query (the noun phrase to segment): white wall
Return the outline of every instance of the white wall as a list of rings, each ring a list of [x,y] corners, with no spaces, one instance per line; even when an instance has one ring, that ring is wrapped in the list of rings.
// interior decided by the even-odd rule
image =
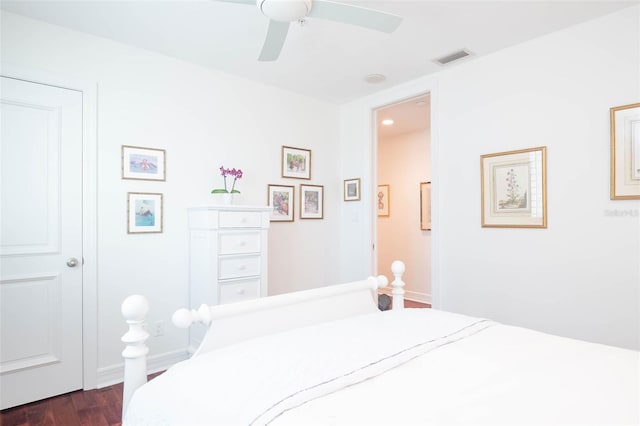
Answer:
[[[182,351],[186,346],[186,335],[169,324],[171,312],[187,303],[188,258],[188,233],[186,209],[191,206],[208,204],[210,190],[223,184],[218,171],[219,166],[242,168],[245,174],[238,186],[242,204],[266,205],[268,183],[296,185],[296,221],[292,223],[274,223],[270,230],[269,276],[271,293],[279,293],[337,282],[337,250],[326,250],[337,238],[339,216],[333,212],[341,199],[342,182],[339,178],[337,157],[338,111],[335,106],[135,48],[2,12],[2,63],[98,82],[98,249],[98,366],[102,375],[117,374],[122,348],[120,338],[126,329],[120,314],[120,304],[127,295],[137,293],[147,295],[152,305],[148,321],[165,320],[165,335],[149,341],[152,356]],[[164,233],[152,235],[128,235],[126,231],[126,192],[158,192],[164,194]],[[121,180],[121,144],[166,149],[167,182]],[[312,149],[312,181],[304,181],[280,178],[281,145]],[[325,220],[299,221],[298,191],[300,182],[325,185]]]
[[[390,216],[377,218],[377,235],[378,269],[391,280],[392,276],[389,271],[391,263],[397,259],[402,259],[407,267],[402,277],[405,284],[406,298],[427,303],[431,303],[430,284],[431,260],[431,230],[420,230],[420,182],[431,181],[430,164],[430,133],[428,129],[394,136],[378,138],[378,184],[388,184],[390,188],[389,200],[390,206]]]
[[[270,238],[270,281],[273,294],[364,277],[372,273],[372,182],[371,109],[432,91],[433,260],[433,295],[436,306],[577,338],[639,348],[640,223],[637,214],[640,201],[609,201],[609,137],[608,108],[640,100],[640,9],[636,6],[570,29],[466,63],[340,108],[131,47],[2,12],[1,61],[98,82],[98,366],[104,371],[120,363],[120,337],[125,329],[118,310],[123,297],[134,292],[147,295],[153,304],[149,320],[167,320],[174,309],[187,303],[187,206],[208,204],[208,190],[221,184],[216,171],[220,165],[243,168],[245,176],[240,184],[244,204],[265,204],[268,182],[295,185],[297,195],[300,181],[280,179],[280,145],[298,146],[313,150],[312,180],[308,183],[325,185],[325,220],[299,221],[297,199],[295,223],[272,223]],[[484,229],[480,228],[479,161],[480,154],[542,145],[548,146],[549,227],[545,230]],[[158,235],[126,235],[126,193],[130,191],[162,192],[165,197],[165,231]],[[167,182],[121,181],[120,146],[126,144],[167,149]],[[167,325],[164,336],[150,340],[152,356],[183,349],[187,336]],[[342,179],[362,177],[362,201],[342,203]],[[610,211],[633,212],[637,215],[610,216]]]
[[[399,86],[341,108],[341,131],[343,144],[342,173],[353,178],[353,168],[366,177],[370,175],[371,141],[370,109],[430,90],[432,94],[432,175],[434,183],[434,257],[433,294],[435,306],[566,336],[639,349],[640,345],[640,201],[610,201],[609,196],[609,108],[640,101],[640,8],[635,6],[485,57],[459,64],[436,75]],[[548,185],[548,229],[485,229],[480,226],[479,158],[481,154],[547,145]],[[356,275],[372,265],[368,255],[371,237],[345,227],[341,236],[346,253],[361,252],[357,266],[344,265],[346,276]],[[356,211],[345,211],[342,219],[357,218],[366,226],[370,220],[370,198]]]

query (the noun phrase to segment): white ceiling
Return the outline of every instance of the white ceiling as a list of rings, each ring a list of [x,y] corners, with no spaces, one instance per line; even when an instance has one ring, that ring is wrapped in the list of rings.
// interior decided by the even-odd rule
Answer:
[[[396,14],[404,18],[399,28],[391,34],[323,20],[308,19],[305,25],[292,24],[279,60],[275,62],[257,62],[257,58],[267,30],[268,20],[253,6],[210,0],[82,0],[2,1],[2,9],[139,47],[334,103],[343,103],[443,69],[432,60],[465,47],[475,54],[469,60],[614,11],[638,3],[638,1],[589,0],[551,1],[456,1],[405,0],[385,1],[343,1]],[[388,78],[383,83],[373,84],[364,82],[364,76],[374,73],[383,74]]]
[[[430,128],[430,112],[431,108],[430,95],[427,94],[410,99],[380,108],[376,111],[377,133],[380,139],[392,138],[399,135],[424,130]],[[383,125],[381,121],[387,119],[393,120],[393,125]]]

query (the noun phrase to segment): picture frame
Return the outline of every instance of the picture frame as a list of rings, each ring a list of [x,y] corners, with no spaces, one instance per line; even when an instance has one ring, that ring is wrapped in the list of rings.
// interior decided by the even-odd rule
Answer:
[[[482,155],[481,159],[481,227],[528,228],[547,228],[546,163],[546,146]]]
[[[640,103],[626,105],[610,108],[611,153],[610,198],[614,200],[623,200],[640,199]]]
[[[300,148],[286,146],[282,146],[281,167],[283,178],[308,179],[307,180],[311,179],[311,150]]]
[[[149,193],[129,192],[127,195],[127,232],[130,234],[159,233],[163,233],[163,194],[159,193]]]
[[[360,178],[356,178],[352,179],[348,179],[344,180],[343,187],[343,197],[344,201],[359,201],[361,198],[360,182]]]
[[[377,207],[378,217],[390,217],[390,185],[386,184],[382,185],[378,185],[378,190],[376,194],[377,203]]]
[[[121,151],[122,169],[122,179],[143,180],[162,181],[166,181],[166,151],[162,149],[149,148],[134,146],[122,145]]]
[[[431,181],[427,182],[420,182],[420,230],[431,230]]]
[[[268,205],[271,209],[270,216],[270,221],[275,222],[294,222],[295,199],[294,186],[269,184],[268,187]]]
[[[324,187],[320,185],[312,185],[300,184],[300,219],[323,219],[324,207]]]

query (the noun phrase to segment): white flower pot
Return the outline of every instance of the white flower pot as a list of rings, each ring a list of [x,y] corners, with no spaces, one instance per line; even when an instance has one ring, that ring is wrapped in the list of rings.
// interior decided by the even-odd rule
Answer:
[[[231,205],[233,202],[233,198],[234,194],[230,193],[211,193],[214,205]]]

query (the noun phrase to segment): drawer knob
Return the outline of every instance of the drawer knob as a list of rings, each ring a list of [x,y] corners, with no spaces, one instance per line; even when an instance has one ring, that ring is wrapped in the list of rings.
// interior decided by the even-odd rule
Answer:
[[[242,264],[243,265],[239,265],[238,268],[239,271],[244,271],[246,269],[246,265]]]
[[[243,240],[238,243],[238,244],[240,247],[244,247],[246,244],[247,243]]]
[[[245,289],[243,288],[238,288],[237,290],[237,294],[239,295],[243,295],[245,293]]]
[[[245,223],[247,222],[247,218],[246,217],[242,217],[240,220],[241,223]]]

